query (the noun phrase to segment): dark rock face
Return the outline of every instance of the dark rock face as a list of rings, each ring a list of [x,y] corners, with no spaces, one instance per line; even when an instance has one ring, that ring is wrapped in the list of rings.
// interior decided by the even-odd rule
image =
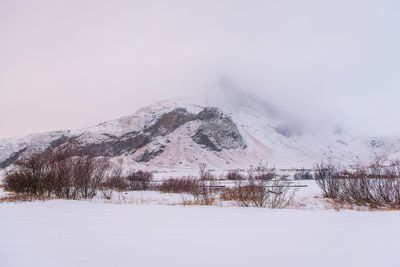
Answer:
[[[133,133],[130,135],[126,135],[122,137],[118,138],[111,138],[105,142],[97,143],[82,143],[78,144],[78,148],[82,149],[84,151],[88,151],[91,155],[96,156],[113,157],[123,155],[132,154],[138,149],[149,143],[151,140],[151,136],[141,133]]]
[[[118,137],[107,135],[107,140],[100,143],[91,143],[85,142],[83,135],[76,136],[67,138],[61,138],[51,143],[50,146],[52,148],[56,148],[65,146],[69,146],[73,147],[77,154],[87,153],[95,157],[101,156],[108,157],[113,157],[131,153],[150,142],[151,139],[150,136],[135,132],[131,132],[133,133],[126,134],[120,137]]]
[[[156,123],[149,127],[145,129],[145,131],[153,136],[164,136],[172,132],[182,125],[192,120],[195,116],[187,111],[186,109],[182,108],[178,108],[174,110],[163,115],[158,119]]]
[[[12,154],[9,158],[4,161],[0,163],[0,169],[6,168],[7,167],[12,164],[16,161],[17,161],[20,156],[28,149],[26,148],[24,148]]]
[[[221,151],[224,149],[247,148],[243,141],[243,139],[238,129],[232,119],[221,112],[216,108],[206,108],[196,116],[202,123],[198,130],[192,137],[193,141],[206,147],[211,150],[217,151]]]
[[[50,145],[51,148],[55,148],[69,141],[71,139],[67,136],[63,135],[61,137],[51,142]]]
[[[182,125],[193,119],[195,115],[187,112],[187,110],[182,108],[178,108],[162,115],[152,124],[140,131],[133,131],[118,137],[110,135],[105,135],[108,140],[100,143],[86,143],[82,135],[65,140],[64,143],[58,141],[58,145],[62,145],[66,143],[74,143],[79,151],[83,151],[89,153],[94,156],[114,157],[122,155],[127,155],[135,153],[139,149],[150,143],[155,137],[168,135]],[[160,148],[157,153],[154,151],[150,151],[145,155],[140,156],[137,161],[146,162],[163,152]]]
[[[104,140],[100,142],[89,142],[90,133],[85,133],[75,136],[62,135],[61,137],[49,143],[48,148],[56,148],[66,146],[74,147],[76,154],[86,153],[96,157],[100,156],[107,157],[114,157],[124,155],[130,155],[154,141],[157,138],[166,136],[190,121],[201,120],[201,125],[195,134],[190,137],[195,142],[202,145],[211,150],[216,151],[220,151],[224,149],[244,148],[246,147],[238,130],[232,119],[221,112],[216,108],[211,108],[207,107],[197,114],[190,113],[185,108],[177,108],[160,116],[142,129],[137,129],[119,136],[104,133]],[[155,144],[141,152],[135,159],[138,162],[147,162],[163,153],[166,147],[166,144]],[[28,148],[26,148],[13,154],[6,160],[0,163],[0,169],[10,165],[20,157]]]
[[[165,146],[159,146],[154,148],[148,149],[147,149],[140,155],[135,159],[138,162],[147,162],[164,152]]]

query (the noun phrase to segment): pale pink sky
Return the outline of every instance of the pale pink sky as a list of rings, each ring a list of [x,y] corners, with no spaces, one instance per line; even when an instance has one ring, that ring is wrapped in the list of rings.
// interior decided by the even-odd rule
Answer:
[[[339,120],[345,125],[370,133],[399,133],[400,100],[400,7],[399,1],[338,0],[334,1],[254,1],[234,0],[171,1],[39,0],[35,1],[1,0],[0,5],[0,138],[58,129],[85,127],[132,113],[140,107],[162,99],[188,96],[213,89],[222,75],[232,77],[240,87],[283,108],[298,113],[316,113]]]

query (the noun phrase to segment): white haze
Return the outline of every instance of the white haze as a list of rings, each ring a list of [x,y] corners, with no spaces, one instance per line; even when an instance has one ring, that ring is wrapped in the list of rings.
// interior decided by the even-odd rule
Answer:
[[[300,117],[321,116],[366,133],[375,134],[400,134],[398,119],[400,112],[400,1],[341,0],[333,1],[271,1],[243,0],[159,1],[51,0],[41,1],[1,0],[0,5],[0,137],[20,136],[29,133],[68,128],[81,128],[132,113],[139,108],[162,99],[200,95],[215,89],[221,77],[228,77],[238,87]]]

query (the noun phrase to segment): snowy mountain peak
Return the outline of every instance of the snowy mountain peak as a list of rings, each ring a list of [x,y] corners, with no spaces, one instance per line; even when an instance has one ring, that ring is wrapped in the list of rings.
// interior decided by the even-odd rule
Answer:
[[[0,140],[0,168],[6,167],[30,151],[43,150],[50,147],[57,147],[72,143],[80,150],[89,151],[92,155],[113,158],[122,158],[132,168],[182,169],[196,167],[200,163],[206,163],[210,166],[223,169],[244,168],[262,161],[267,161],[278,167],[310,167],[320,160],[330,160],[344,164],[351,164],[357,161],[367,161],[377,154],[385,154],[391,157],[400,156],[400,140],[395,138],[364,138],[338,127],[323,127],[316,129],[260,100],[255,99],[239,91],[226,90],[223,95],[206,100],[195,100],[186,99],[162,101],[141,109],[131,115],[83,129],[71,131],[59,131],[28,136],[24,138]]]

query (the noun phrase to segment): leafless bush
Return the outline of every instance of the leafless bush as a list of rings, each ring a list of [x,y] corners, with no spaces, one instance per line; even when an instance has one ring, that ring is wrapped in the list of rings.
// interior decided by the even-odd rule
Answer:
[[[233,187],[227,187],[222,189],[219,196],[222,201],[238,201],[238,185],[237,185]]]
[[[399,178],[371,178],[366,177],[362,178],[356,178],[342,179],[340,185],[340,190],[338,196],[334,200],[341,203],[353,205],[377,207],[389,206],[394,207],[400,207],[400,182]]]
[[[321,188],[323,192],[323,196],[326,198],[336,198],[338,195],[340,188],[339,172],[337,167],[336,167],[332,164],[327,164],[323,162],[320,163],[315,166],[315,173],[314,175],[317,185]]]
[[[93,198],[97,193],[103,180],[107,170],[109,166],[108,161],[104,159],[97,159],[86,155],[87,156],[73,157],[73,168],[74,166],[73,177],[74,181],[73,185],[76,190],[77,188],[79,198],[85,198],[83,199]]]
[[[194,184],[189,192],[194,198],[195,199],[197,204],[202,205],[212,205],[216,202],[218,188],[212,180],[207,181],[201,180],[196,180]]]
[[[197,181],[195,178],[191,177],[188,177],[184,178],[172,178],[165,180],[158,186],[158,190],[164,193],[188,193],[192,192],[197,185]]]
[[[128,185],[127,180],[124,175],[124,170],[122,164],[122,160],[119,160],[115,163],[114,163],[110,171],[110,174],[105,179],[102,183],[100,189],[103,197],[108,200],[112,198],[114,192],[118,192],[118,197],[119,199],[124,201],[125,203],[125,198],[123,194],[123,192],[128,190],[129,186]]]
[[[331,198],[336,202],[343,204],[376,207],[382,207],[386,206],[393,207],[400,207],[400,163],[396,162],[393,162],[389,165],[383,165],[383,161],[377,160],[374,163],[367,167],[362,167],[362,165],[357,165],[355,169],[352,171],[347,170],[339,172],[337,170],[329,172],[325,177],[331,177],[328,179],[324,180],[322,173],[326,173],[326,167],[324,171],[317,171],[318,175],[317,182],[323,191],[325,197]],[[329,176],[331,173],[336,173],[333,175]]]
[[[125,177],[124,169],[122,164],[122,160],[118,160],[118,162],[114,164],[111,170],[111,179],[112,187],[118,192],[128,191],[129,186]]]
[[[296,191],[292,188],[289,187],[288,183],[283,181],[258,179],[258,180],[253,179],[248,183],[238,182],[235,186],[231,188],[227,188],[223,189],[220,195],[221,200],[230,201],[237,201],[239,205],[247,207],[278,208],[284,208],[290,203],[294,196]]]
[[[296,180],[310,180],[314,179],[314,177],[310,171],[305,170],[301,170],[297,172],[296,172],[293,177]]]
[[[30,194],[31,187],[30,183],[31,184],[30,180],[28,176],[23,174],[21,170],[20,172],[13,171],[6,174],[4,180],[3,179],[4,186],[4,190],[6,191],[10,191],[15,193],[24,194]]]
[[[388,171],[390,175],[390,177],[395,178],[400,178],[400,160],[395,160],[391,162],[390,161],[390,166],[388,167]]]
[[[125,178],[128,182],[128,189],[134,191],[147,190],[150,188],[151,182],[153,178],[153,174],[151,172],[141,171],[143,170],[139,170],[133,172],[125,177]]]
[[[32,153],[29,157],[25,157],[17,161],[13,170],[9,171],[6,175],[3,182],[5,190],[23,194],[32,195],[48,195],[51,191],[51,187],[49,181],[49,174],[48,155],[44,153]]]
[[[280,208],[286,207],[290,202],[294,196],[295,192],[292,188],[290,188],[287,182],[274,180],[277,176],[274,168],[268,168],[268,164],[263,164],[261,163],[255,166],[251,166],[248,172],[248,183],[245,183],[239,180],[233,188],[227,188],[223,190],[220,195],[221,199],[224,200],[237,201],[240,205],[248,207],[252,206],[257,207]]]
[[[213,205],[217,197],[218,187],[215,185],[215,181],[211,180],[207,181],[197,179],[193,177],[188,177],[184,178],[171,178],[163,181],[157,188],[160,191],[164,193],[183,193],[191,195],[194,199],[194,203],[197,205]]]
[[[153,178],[153,174],[150,172],[139,170],[131,173],[124,178],[128,181],[128,189],[131,190],[136,191],[147,190],[150,188],[151,182]]]
[[[371,178],[386,178],[391,175],[388,172],[387,168],[385,167],[385,163],[388,161],[386,157],[377,155],[373,160],[373,161],[366,169],[367,176]]]
[[[283,174],[281,175],[276,176],[278,177],[278,180],[285,181],[291,180],[288,178],[291,177],[287,174]]]
[[[114,191],[114,184],[113,177],[108,177],[101,183],[100,190],[102,194],[102,196],[106,199],[110,200],[112,198]]]
[[[277,175],[274,168],[268,168],[268,163],[262,164],[264,163],[259,163],[259,164],[255,166],[251,166],[248,172],[248,177],[249,181],[266,181],[274,179]]]
[[[296,191],[286,185],[288,184],[273,180],[256,180],[247,185],[237,187],[238,193],[238,201],[243,205],[247,207],[252,206],[258,207],[279,208],[283,208],[287,206],[293,198]]]
[[[118,192],[119,194],[127,190],[128,189],[128,185],[123,177],[119,177],[111,176],[105,179],[101,184],[100,189],[102,194],[105,199],[111,199],[113,195],[114,192]]]
[[[240,174],[239,170],[231,170],[225,175],[227,176],[225,176],[227,180],[236,181],[245,180],[245,176],[241,174]]]
[[[108,161],[104,159],[97,159],[85,154],[72,156],[70,149],[49,149],[43,152],[32,153],[24,158],[16,162],[14,169],[8,172],[4,180],[5,188],[8,191],[40,197],[39,196],[73,199],[85,198],[93,198],[98,191],[99,187],[103,180],[108,166]]]
[[[213,175],[212,170],[207,168],[207,165],[204,163],[200,163],[199,166],[199,179],[202,180],[208,181],[213,180],[215,180],[215,175]]]

